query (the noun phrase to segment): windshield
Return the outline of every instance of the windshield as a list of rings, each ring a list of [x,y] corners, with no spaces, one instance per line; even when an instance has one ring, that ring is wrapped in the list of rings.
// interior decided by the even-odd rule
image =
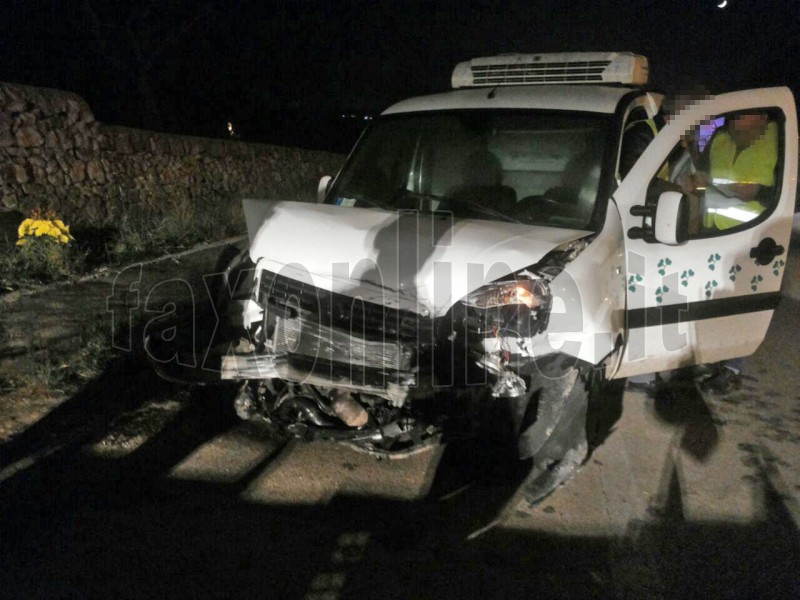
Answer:
[[[581,229],[587,228],[595,205],[609,117],[602,115],[580,113],[496,111],[455,111],[451,112],[419,113],[382,117],[367,130],[327,198],[327,202],[345,206],[370,206],[388,209],[412,209],[424,212],[450,212],[459,217],[509,221]]]

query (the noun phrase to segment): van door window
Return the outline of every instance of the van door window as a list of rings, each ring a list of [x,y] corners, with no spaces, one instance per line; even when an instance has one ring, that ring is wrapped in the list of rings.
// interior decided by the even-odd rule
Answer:
[[[776,205],[780,188],[780,175],[783,170],[783,158],[780,150],[783,137],[783,114],[779,111],[766,108],[712,116],[685,132],[682,140],[669,156],[650,185],[651,192],[663,191],[665,173],[672,189],[680,190],[689,197],[690,215],[690,238],[711,237],[746,229],[766,219]]]

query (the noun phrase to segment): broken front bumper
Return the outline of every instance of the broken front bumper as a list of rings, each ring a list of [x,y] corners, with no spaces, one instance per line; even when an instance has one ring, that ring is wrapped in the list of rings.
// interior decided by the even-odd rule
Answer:
[[[276,318],[274,333],[264,349],[256,350],[254,344],[250,351],[229,353],[221,358],[220,375],[222,380],[277,379],[326,387],[335,387],[382,396],[394,402],[402,402],[416,382],[413,366],[414,348],[399,341],[377,341],[367,340],[318,323],[300,318]]]

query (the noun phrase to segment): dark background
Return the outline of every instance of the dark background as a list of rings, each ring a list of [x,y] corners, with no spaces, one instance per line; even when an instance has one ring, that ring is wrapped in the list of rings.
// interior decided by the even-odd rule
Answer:
[[[0,4],[0,80],[68,90],[82,94],[101,121],[177,133],[225,137],[229,120],[241,139],[345,151],[366,122],[363,115],[373,115],[401,98],[447,89],[452,68],[461,60],[507,52],[602,51],[632,51],[649,57],[653,85],[669,92],[701,84],[713,93],[758,86],[789,85],[797,95],[800,91],[800,0],[729,0],[725,8],[716,7],[723,0],[678,0],[611,2],[603,0],[389,2],[383,1],[318,2],[314,1],[124,0],[3,0]]]

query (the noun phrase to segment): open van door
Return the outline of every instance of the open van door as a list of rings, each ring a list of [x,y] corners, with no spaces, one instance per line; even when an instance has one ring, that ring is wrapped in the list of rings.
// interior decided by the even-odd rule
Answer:
[[[781,281],[785,270],[797,185],[798,129],[794,98],[788,88],[771,88],[729,93],[699,102],[684,110],[660,132],[618,188],[613,198],[620,212],[625,237],[626,275],[626,337],[624,354],[614,377],[618,378],[749,355],[756,350],[764,338],[780,295]],[[732,143],[730,131],[741,126],[745,115],[763,124],[752,144],[759,144],[758,156],[746,158],[751,162],[768,161],[755,168],[762,176],[736,175],[751,172],[740,165],[726,174],[708,162],[728,152],[734,163],[745,158],[747,151]],[[695,185],[688,194],[679,184],[694,175]],[[756,189],[757,196],[747,198]]]

